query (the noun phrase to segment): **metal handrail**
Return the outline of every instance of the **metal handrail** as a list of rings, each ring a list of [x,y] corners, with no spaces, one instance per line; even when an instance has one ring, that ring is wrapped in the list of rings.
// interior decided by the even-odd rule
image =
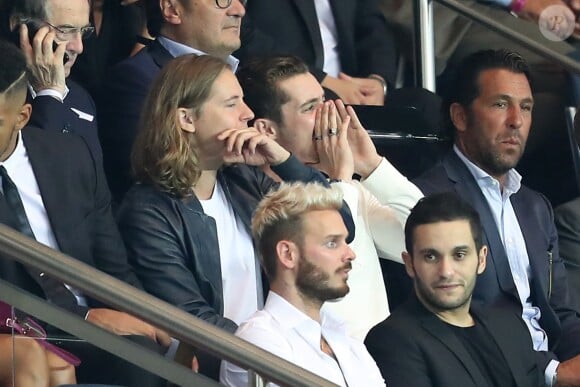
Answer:
[[[174,306],[167,303],[74,259],[69,257],[19,233],[0,223],[0,251],[3,258],[14,260],[28,266],[34,267],[80,291],[84,294],[122,311],[126,311],[166,331],[172,336],[195,347],[238,365],[255,371],[268,380],[277,383],[295,386],[337,386],[318,376],[191,315]],[[128,361],[139,365],[132,359],[123,357]],[[90,342],[102,348],[102,343]],[[191,373],[192,380],[199,376]],[[80,320],[79,324],[86,324]],[[86,339],[82,334],[78,336]]]
[[[433,22],[432,16],[433,12],[433,1],[435,1],[448,8],[470,19],[483,25],[509,39],[523,46],[533,52],[545,58],[555,62],[574,73],[580,73],[580,63],[577,61],[552,49],[529,37],[500,23],[476,10],[462,4],[458,0],[415,0],[415,11],[416,15],[415,20],[420,20],[421,22],[415,22],[416,39],[421,47],[432,48],[434,43]],[[435,91],[434,83],[431,82],[431,76],[435,74],[434,51],[416,51],[416,59],[417,69],[428,72],[419,77],[423,87],[431,91]]]

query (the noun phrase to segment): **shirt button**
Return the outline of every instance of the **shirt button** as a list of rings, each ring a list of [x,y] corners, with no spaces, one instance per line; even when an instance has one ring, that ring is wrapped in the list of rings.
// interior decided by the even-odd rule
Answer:
[[[70,133],[70,126],[69,124],[65,124],[61,132],[64,133]]]
[[[46,273],[42,272],[38,275],[41,277],[43,277],[45,274]]]

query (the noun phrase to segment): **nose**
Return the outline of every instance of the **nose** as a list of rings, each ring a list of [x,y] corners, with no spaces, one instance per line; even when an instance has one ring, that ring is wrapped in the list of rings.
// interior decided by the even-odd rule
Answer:
[[[67,41],[67,45],[66,48],[68,52],[72,52],[78,55],[82,54],[82,53],[84,49],[81,32],[77,32],[71,40]]]
[[[453,259],[446,257],[443,258],[439,260],[438,267],[439,276],[442,278],[451,278],[454,270],[453,265]]]
[[[523,116],[521,107],[517,105],[513,105],[509,108],[508,115],[508,121],[507,123],[510,128],[516,129],[520,128],[523,124]]]
[[[244,101],[242,104],[241,121],[247,122],[253,119],[254,118],[254,114],[253,112]]]
[[[235,16],[242,17],[244,16],[246,11],[245,10],[244,2],[241,0],[233,0],[229,8],[228,9],[228,15],[231,16]]]
[[[346,245],[344,260],[349,261],[353,261],[356,257],[356,255],[352,249],[349,245]]]

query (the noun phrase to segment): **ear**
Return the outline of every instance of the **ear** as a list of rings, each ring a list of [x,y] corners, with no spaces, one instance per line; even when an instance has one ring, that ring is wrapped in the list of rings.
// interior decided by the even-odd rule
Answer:
[[[467,127],[467,113],[465,108],[461,104],[457,103],[453,103],[450,107],[450,117],[452,122],[456,129],[460,132],[464,132]]]
[[[177,126],[183,130],[187,132],[194,133],[195,131],[193,112],[192,109],[182,108],[178,108],[176,112],[176,116]]]
[[[486,245],[483,245],[480,250],[478,254],[478,265],[477,274],[482,274],[484,271],[486,267],[488,248]]]
[[[410,278],[415,278],[414,265],[413,267],[412,257],[408,252],[404,251],[401,254],[402,258],[404,262],[406,271]]]
[[[180,11],[176,3],[176,0],[159,0],[159,6],[164,20],[170,24],[181,24],[181,18]]]
[[[259,118],[254,121],[254,127],[261,133],[275,140],[277,139],[277,130],[278,132],[277,126],[272,120],[264,118]]]
[[[297,265],[299,258],[298,250],[296,245],[294,242],[286,240],[280,240],[276,245],[276,251],[279,263],[281,264],[283,268],[290,270],[294,269]]]
[[[31,116],[31,113],[32,109],[31,104],[27,103],[25,103],[20,109],[16,123],[15,129],[17,130],[21,130],[28,122]]]

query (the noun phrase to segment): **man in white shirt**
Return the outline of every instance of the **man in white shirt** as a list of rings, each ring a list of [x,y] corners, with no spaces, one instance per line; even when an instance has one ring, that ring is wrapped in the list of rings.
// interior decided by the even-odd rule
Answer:
[[[236,335],[341,386],[374,386],[385,385],[377,366],[361,343],[347,335],[342,323],[323,307],[325,302],[344,297],[349,291],[347,280],[355,255],[346,242],[348,232],[338,211],[342,205],[342,192],[336,188],[327,188],[315,183],[305,184],[284,184],[260,203],[252,221],[252,232],[261,255],[261,262],[270,281],[270,291],[264,309],[257,312],[238,328]],[[232,364],[223,361],[220,376],[221,382],[231,386],[247,386],[247,372]]]

